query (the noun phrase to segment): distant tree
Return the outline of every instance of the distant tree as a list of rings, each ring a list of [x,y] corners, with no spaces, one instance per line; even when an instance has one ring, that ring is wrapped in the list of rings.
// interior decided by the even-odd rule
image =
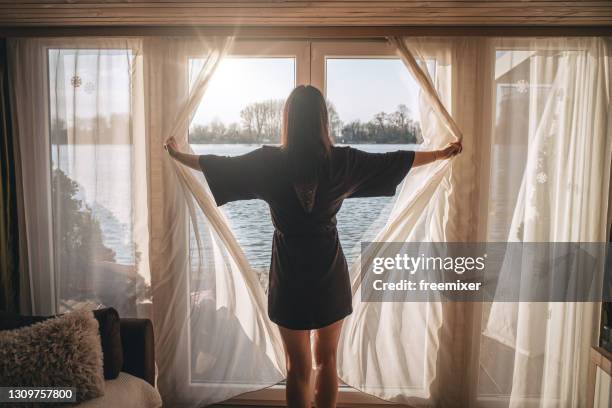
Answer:
[[[280,142],[280,138],[282,122],[282,113],[284,104],[284,100],[280,99],[263,101],[263,109],[265,113],[264,120],[264,128],[263,126],[264,133],[262,142],[271,142],[276,143]]]
[[[226,132],[226,128],[225,124],[218,119],[214,119],[211,123],[209,127],[209,130],[213,136],[214,134],[216,139],[220,139],[224,137]]]
[[[368,138],[369,131],[367,130],[365,125],[360,122],[359,120],[355,120],[343,126],[341,133],[342,138],[342,142],[347,144],[354,143],[365,143]]]
[[[240,125],[238,123],[234,122],[228,126],[226,133],[227,143],[242,143],[242,138]]]
[[[371,123],[375,124],[374,132],[380,132],[380,134],[384,134],[385,133],[386,125],[387,124],[389,115],[387,113],[383,112],[378,112],[374,117]]]
[[[326,101],[328,112],[328,118],[329,122],[330,134],[333,140],[339,140],[342,135],[342,131],[343,123],[340,118],[335,107],[331,101],[327,100]]]
[[[377,113],[369,122],[363,123],[359,120],[353,121],[343,126],[341,132],[341,141],[344,143],[396,143],[398,144],[409,143],[413,144],[422,142],[419,125],[411,119],[409,109],[404,105],[399,105],[396,111],[391,113],[381,112]]]
[[[411,120],[409,116],[410,112],[407,106],[403,104],[400,104],[395,112],[390,115],[390,120],[394,126],[407,131]]]
[[[190,130],[190,142],[195,143],[278,143],[280,138],[284,101],[279,99],[272,99],[248,104],[241,112],[241,124],[235,123],[227,125],[215,120],[207,126],[195,125]],[[364,123],[358,120],[344,124],[340,118],[334,106],[330,101],[326,100],[328,111],[330,136],[335,140],[342,143],[420,143],[422,139],[418,123],[411,119],[409,110],[406,105],[399,105],[396,111],[391,113],[379,112],[369,121]]]
[[[213,142],[213,141],[209,134],[207,126],[199,125],[195,125],[189,129],[189,138],[191,143],[200,144]]]
[[[261,140],[264,130],[267,113],[266,110],[267,108],[265,102],[258,102],[246,106],[240,113],[243,122],[243,126],[247,132],[253,136],[255,140]]]
[[[284,100],[278,99],[264,100],[266,101],[256,102],[248,105],[242,110],[240,114],[242,121],[242,134],[240,139],[245,141],[258,143],[267,142],[277,143],[280,139],[282,110],[283,108]]]

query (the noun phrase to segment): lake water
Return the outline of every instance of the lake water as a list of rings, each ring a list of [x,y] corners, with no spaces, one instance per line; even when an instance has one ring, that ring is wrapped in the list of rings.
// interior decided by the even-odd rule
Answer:
[[[116,262],[124,264],[134,264],[134,249],[132,239],[130,193],[132,188],[131,178],[126,176],[131,170],[131,150],[129,146],[108,145],[96,146],[79,145],[77,146],[61,146],[59,151],[54,151],[52,155],[54,162],[60,157],[61,168],[74,180],[79,184],[78,197],[86,202],[93,210],[95,217],[99,220],[105,245],[116,251]],[[268,208],[265,202],[258,200],[229,203],[222,207],[226,214],[237,239],[253,267],[260,270],[267,270],[270,259],[273,229]],[[358,254],[361,241],[371,240],[384,224],[393,203],[394,197],[346,199],[337,217],[340,240],[350,263]],[[214,145],[192,145],[193,150],[199,154],[207,153],[232,156],[247,153],[260,145],[216,144]],[[415,145],[355,145],[354,147],[370,152],[384,152],[402,149],[416,149]]]

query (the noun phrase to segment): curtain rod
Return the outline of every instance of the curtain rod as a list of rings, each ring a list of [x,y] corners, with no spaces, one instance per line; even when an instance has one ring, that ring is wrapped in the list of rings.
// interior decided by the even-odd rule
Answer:
[[[363,39],[380,40],[390,36],[482,36],[505,37],[536,36],[612,36],[612,25],[606,26],[383,26],[359,26],[355,27],[341,26],[280,26],[276,27],[248,26],[56,26],[37,27],[15,26],[0,27],[0,37],[59,37],[82,36],[196,36],[233,35],[239,38],[266,39],[276,38],[289,39]]]

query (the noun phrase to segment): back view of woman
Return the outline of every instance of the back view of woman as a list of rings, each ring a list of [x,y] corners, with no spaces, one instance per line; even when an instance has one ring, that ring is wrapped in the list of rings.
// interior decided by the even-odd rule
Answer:
[[[352,312],[351,292],[348,267],[338,236],[336,217],[344,199],[358,197],[393,196],[397,187],[412,167],[449,157],[461,151],[461,144],[452,144],[443,150],[427,152],[399,151],[388,153],[368,153],[349,147],[334,146],[329,138],[327,105],[321,92],[313,86],[297,86],[290,95],[284,106],[281,146],[264,146],[242,156],[192,155],[177,151],[175,142],[171,140],[166,146],[171,156],[187,166],[203,172],[218,206],[237,200],[262,199],[268,204],[275,229],[273,238],[271,263],[269,276],[268,313],[270,319],[279,326],[285,350],[287,371],[286,395],[288,407],[310,407],[309,385],[312,368],[312,351],[315,358],[315,402],[317,407],[335,407],[337,393],[336,352],[343,319]],[[311,347],[311,329],[314,342]]]

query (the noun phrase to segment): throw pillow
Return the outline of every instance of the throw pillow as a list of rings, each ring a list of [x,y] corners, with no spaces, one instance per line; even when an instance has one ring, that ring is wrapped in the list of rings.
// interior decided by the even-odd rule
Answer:
[[[113,379],[117,378],[123,366],[123,351],[122,342],[120,334],[120,320],[118,312],[113,308],[105,308],[93,310],[94,316],[98,321],[100,336],[103,354],[104,368],[104,373],[105,379]],[[14,313],[4,312],[0,311],[0,330],[10,330],[28,326],[57,316],[27,316]]]
[[[97,320],[90,311],[78,311],[18,329],[0,331],[0,382],[3,386],[40,387],[75,387],[77,401],[83,401],[101,396],[104,392],[104,380],[102,362],[102,352]]]

